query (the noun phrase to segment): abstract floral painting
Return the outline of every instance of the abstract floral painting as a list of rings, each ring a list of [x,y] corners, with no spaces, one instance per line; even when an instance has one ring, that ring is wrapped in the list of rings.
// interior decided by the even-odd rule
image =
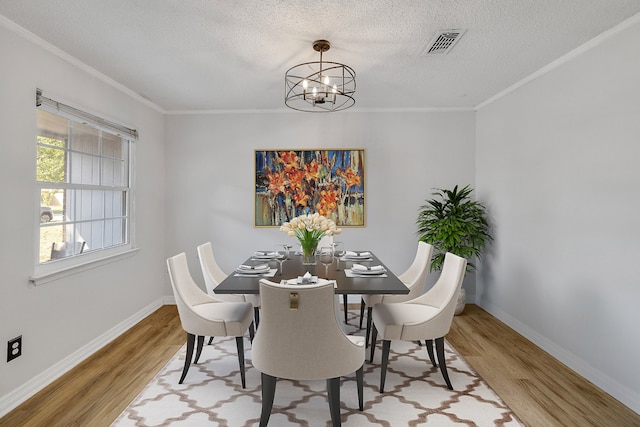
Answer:
[[[334,149],[290,150],[255,150],[255,226],[278,226],[299,215],[316,212],[331,219],[339,226],[365,226],[365,168],[364,149]]]

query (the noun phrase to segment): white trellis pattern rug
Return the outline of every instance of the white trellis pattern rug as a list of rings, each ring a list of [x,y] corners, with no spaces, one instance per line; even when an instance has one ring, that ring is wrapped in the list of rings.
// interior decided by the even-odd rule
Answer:
[[[381,347],[377,348],[373,363],[368,362],[369,350],[364,368],[364,409],[361,413],[358,409],[355,375],[343,378],[341,385],[341,417],[344,426],[383,426],[387,427],[428,425],[433,426],[523,426],[514,414],[447,342],[446,346],[447,368],[454,390],[448,390],[438,368],[432,367],[424,347],[419,347],[416,343],[394,341],[392,344],[384,394],[379,393]],[[212,345],[205,345],[199,364],[192,365],[183,384],[178,383],[184,362],[185,350],[184,345],[115,421],[111,427],[145,426],[212,426],[245,427],[258,425],[261,409],[260,373],[251,365],[251,348],[247,336],[245,346],[247,388],[242,390],[234,338],[216,338]],[[278,380],[269,426],[330,426],[330,418],[325,381],[298,381]],[[347,333],[364,334],[357,327],[346,325]],[[357,324],[357,312],[350,313],[350,324]]]

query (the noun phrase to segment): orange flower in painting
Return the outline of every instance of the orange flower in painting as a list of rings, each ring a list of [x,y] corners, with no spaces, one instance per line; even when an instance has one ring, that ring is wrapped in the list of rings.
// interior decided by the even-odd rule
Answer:
[[[304,172],[300,170],[293,170],[285,172],[289,183],[289,184],[292,189],[297,189],[301,192],[303,188],[302,183],[303,179],[304,181],[305,176]]]
[[[311,200],[311,196],[305,192],[301,191],[295,191],[291,196],[292,200],[294,201],[295,205],[304,207],[307,206],[307,201]]]
[[[286,171],[294,170],[298,168],[299,158],[292,150],[287,152],[280,152],[280,160],[283,164]]]
[[[318,193],[320,194],[320,199],[316,205],[316,209],[319,214],[324,216],[328,216],[337,209],[338,192],[332,188],[331,190],[322,190]]]
[[[316,161],[315,159],[310,162],[310,163],[305,165],[306,173],[306,177],[305,177],[307,181],[315,180],[317,181],[318,180],[320,176],[319,172],[320,166]]]
[[[268,173],[267,176],[269,181],[268,190],[272,192],[275,196],[276,195],[281,192],[284,193],[285,191],[285,181],[283,175],[278,172],[273,173]]]
[[[351,169],[347,169],[343,172],[339,171],[337,173],[345,178],[347,186],[348,187],[359,185],[361,181],[359,176]]]

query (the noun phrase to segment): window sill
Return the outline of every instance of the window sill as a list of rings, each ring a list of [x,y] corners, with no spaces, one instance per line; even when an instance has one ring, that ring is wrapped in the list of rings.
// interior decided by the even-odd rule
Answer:
[[[84,263],[66,267],[53,271],[37,275],[30,276],[28,281],[37,286],[53,281],[55,281],[69,276],[96,268],[105,265],[133,256],[141,249],[135,248],[94,260],[88,261]]]

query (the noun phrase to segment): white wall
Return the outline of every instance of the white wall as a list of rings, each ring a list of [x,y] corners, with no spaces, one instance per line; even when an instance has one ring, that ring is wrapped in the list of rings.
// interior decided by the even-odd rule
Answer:
[[[87,350],[96,339],[116,329],[141,310],[160,305],[165,294],[162,284],[165,278],[163,229],[164,223],[164,116],[104,82],[93,74],[84,71],[11,31],[7,22],[0,19],[0,127],[2,134],[0,141],[0,169],[4,186],[2,191],[0,265],[0,415],[55,375],[52,369],[65,370],[72,361],[67,360]],[[37,223],[36,168],[36,121],[35,88],[42,88],[49,97],[63,96],[67,102],[96,114],[138,128],[141,137],[137,145],[136,182],[137,254],[129,258],[101,267],[38,286],[29,285],[28,277],[33,274]],[[6,363],[6,341],[22,334],[23,356]]]
[[[588,379],[636,411],[640,413],[640,343],[638,336],[640,291],[637,264],[640,259],[640,81],[640,23],[630,28],[515,91],[480,109],[477,119],[477,185],[479,197],[486,201],[496,223],[493,253],[483,264],[478,282],[478,303]]]
[[[415,255],[417,239],[415,222],[419,208],[430,195],[433,188],[451,187],[456,184],[474,184],[475,141],[475,112],[429,113],[371,113],[309,114],[292,112],[277,114],[239,114],[175,115],[167,117],[167,194],[171,196],[167,204],[167,256],[186,250],[194,278],[202,284],[196,254],[196,245],[212,240],[216,257],[224,270],[230,272],[254,250],[274,248],[276,244],[294,240],[274,228],[254,228],[254,149],[321,148],[364,148],[366,160],[366,228],[345,228],[339,238],[348,249],[372,249],[392,270],[400,272],[407,268]],[[474,293],[473,276],[471,283],[465,285],[470,293]]]

